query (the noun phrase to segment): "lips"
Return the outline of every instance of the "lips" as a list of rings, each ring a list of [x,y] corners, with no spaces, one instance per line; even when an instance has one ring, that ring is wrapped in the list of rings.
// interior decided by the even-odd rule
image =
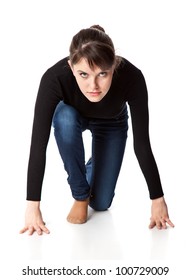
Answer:
[[[92,96],[97,96],[101,94],[101,92],[90,92],[88,93]]]

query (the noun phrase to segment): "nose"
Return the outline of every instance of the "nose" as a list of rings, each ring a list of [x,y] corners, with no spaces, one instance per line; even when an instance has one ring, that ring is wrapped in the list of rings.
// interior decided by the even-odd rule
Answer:
[[[93,77],[90,82],[90,86],[91,90],[95,90],[99,88],[97,81],[97,78]]]

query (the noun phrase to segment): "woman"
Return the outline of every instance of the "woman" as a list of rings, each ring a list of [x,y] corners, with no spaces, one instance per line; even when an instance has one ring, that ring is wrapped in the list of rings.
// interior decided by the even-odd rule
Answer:
[[[150,145],[148,126],[148,116],[147,91],[145,81],[141,71],[124,58],[116,55],[113,43],[102,27],[95,25],[89,28],[80,30],[73,38],[70,47],[70,55],[52,66],[42,77],[36,102],[29,162],[28,169],[27,192],[27,206],[25,220],[25,226],[20,232],[28,231],[30,235],[35,231],[39,234],[50,232],[44,224],[40,208],[41,192],[45,166],[46,149],[52,123],[53,125],[58,148],[68,175],[68,181],[74,201],[73,205],[67,219],[70,223],[83,223],[87,221],[88,213],[88,205],[97,211],[103,211],[109,208],[113,199],[117,180],[123,158],[126,142],[128,126],[127,102],[130,109],[134,140],[134,150],[147,183],[150,196],[152,202],[150,228],[157,227],[158,229],[166,228],[168,224],[173,227],[173,223],[169,219],[168,210],[165,201],[158,170]],[[87,129],[92,133],[92,157],[85,165],[84,150],[82,138],[82,132]]]

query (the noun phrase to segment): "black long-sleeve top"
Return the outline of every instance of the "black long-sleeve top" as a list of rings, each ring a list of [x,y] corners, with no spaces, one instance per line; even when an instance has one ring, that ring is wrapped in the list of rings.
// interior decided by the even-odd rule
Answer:
[[[108,92],[100,102],[90,102],[83,94],[80,90],[76,81],[68,64],[68,57],[66,57],[47,70],[42,77],[40,84],[35,106],[33,126],[27,180],[27,200],[41,201],[41,193],[46,161],[46,150],[49,138],[53,115],[57,105],[61,100],[77,109],[83,117],[92,118],[99,118],[106,119],[113,118],[120,114],[124,107],[128,103],[131,115],[135,153],[147,183],[150,196],[153,199],[163,196],[163,191],[157,166],[151,149],[149,137],[149,127],[148,98],[147,89],[144,77],[140,70],[124,58],[115,72],[114,72],[111,86]]]

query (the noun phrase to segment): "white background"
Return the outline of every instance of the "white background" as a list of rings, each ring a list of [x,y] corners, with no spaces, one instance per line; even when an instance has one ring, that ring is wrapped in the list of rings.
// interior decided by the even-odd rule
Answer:
[[[5,279],[25,279],[31,278],[22,276],[21,269],[28,265],[35,267],[51,265],[53,267],[82,265],[86,268],[91,265],[112,268],[120,265],[125,266],[164,265],[170,267],[170,273],[163,278],[174,279],[174,275],[188,279],[189,272],[189,259],[191,250],[190,233],[190,150],[191,135],[190,130],[190,98],[191,88],[190,81],[191,49],[190,30],[191,22],[189,1],[154,0],[82,1],[47,0],[29,1],[23,0],[11,1],[7,0],[0,3],[0,27],[1,31],[0,56],[0,111],[1,129],[0,146],[1,186],[0,193],[1,197],[0,210],[1,224],[0,241],[1,269],[0,274]],[[130,123],[128,143],[114,201],[110,211],[103,213],[89,213],[90,217],[86,225],[69,225],[65,219],[72,203],[72,200],[61,160],[58,154],[53,135],[51,135],[47,153],[47,166],[43,185],[42,202],[43,216],[52,234],[39,237],[35,234],[31,237],[17,234],[24,224],[26,177],[34,105],[41,76],[46,69],[67,55],[72,36],[80,30],[94,24],[100,24],[112,38],[118,54],[124,56],[142,70],[146,80],[149,93],[150,123],[150,135],[153,150],[159,169],[170,216],[176,227],[162,231],[148,229],[151,202],[149,198],[146,184],[133,152],[131,127]],[[84,137],[88,158],[90,150],[90,135],[85,132]],[[123,280],[126,276],[117,276]],[[41,279],[50,279],[42,276]]]

